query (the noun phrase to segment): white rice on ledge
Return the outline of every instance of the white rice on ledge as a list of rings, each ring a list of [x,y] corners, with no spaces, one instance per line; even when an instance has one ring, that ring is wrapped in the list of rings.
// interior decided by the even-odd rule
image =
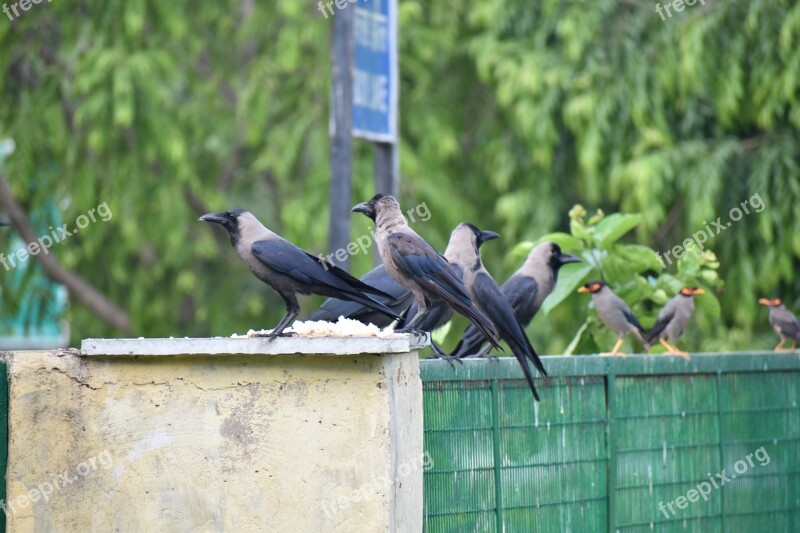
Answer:
[[[382,330],[373,324],[366,325],[358,321],[340,316],[336,323],[324,321],[295,321],[292,326],[285,329],[283,333],[294,333],[301,337],[368,337],[391,338],[400,336],[394,332],[391,325]],[[273,329],[265,330],[251,330],[245,335],[233,334],[231,338],[238,338],[262,336],[270,333]]]

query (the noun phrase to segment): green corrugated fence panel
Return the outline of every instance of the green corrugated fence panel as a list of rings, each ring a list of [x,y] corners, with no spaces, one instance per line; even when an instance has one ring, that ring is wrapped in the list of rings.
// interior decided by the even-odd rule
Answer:
[[[615,532],[709,531],[713,532],[768,531],[795,532],[800,526],[800,359],[794,354],[751,354],[697,354],[688,362],[672,357],[630,356],[624,359],[592,357],[546,357],[549,378],[536,380],[543,400],[535,405],[515,359],[468,361],[452,368],[444,361],[422,361],[425,426],[425,449],[433,461],[433,468],[425,473],[425,532],[499,531],[605,531],[611,518]],[[724,468],[727,475],[748,469],[721,488],[678,507],[678,498],[706,483]],[[613,405],[608,405],[610,383],[613,387]]]
[[[721,381],[722,410],[722,444],[725,456],[723,467],[731,480],[723,492],[727,514],[725,521],[726,531],[740,531],[756,529],[767,531],[796,531],[800,526],[798,519],[800,512],[800,411],[798,407],[800,380],[797,372],[774,372],[767,374],[726,374]]]
[[[713,497],[696,502],[682,510],[675,507],[674,500],[707,478],[708,465],[720,465],[716,375],[698,375],[622,376],[616,379],[616,404],[611,406],[615,422],[617,447],[616,506],[617,529],[621,531],[645,531],[659,523],[661,531],[676,531],[686,529],[719,530],[720,502]]]

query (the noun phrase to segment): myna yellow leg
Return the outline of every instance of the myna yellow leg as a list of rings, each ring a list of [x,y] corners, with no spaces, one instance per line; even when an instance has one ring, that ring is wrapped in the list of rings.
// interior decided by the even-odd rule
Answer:
[[[622,338],[618,338],[618,340],[611,352],[605,352],[600,354],[603,355],[610,355],[614,356],[618,355],[625,358],[625,354],[623,354],[619,353],[619,350],[623,343],[623,339]]]
[[[677,355],[689,361],[689,354],[678,349],[663,339],[660,339],[661,344],[667,348],[669,354],[673,355]]]
[[[777,346],[775,347],[774,351],[780,351],[784,346],[786,342],[786,339],[781,339],[781,340]]]

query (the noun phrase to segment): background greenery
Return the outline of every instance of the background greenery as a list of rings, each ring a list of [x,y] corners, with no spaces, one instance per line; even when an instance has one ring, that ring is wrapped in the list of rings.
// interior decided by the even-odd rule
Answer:
[[[639,224],[623,241],[666,251],[757,192],[767,205],[709,243],[719,260],[721,315],[702,314],[682,346],[693,350],[771,348],[773,340],[757,296],[779,295],[800,311],[800,288],[795,278],[800,252],[800,104],[800,2],[789,0],[707,0],[662,22],[651,2],[634,0],[498,0],[437,2],[400,0],[401,149],[402,205],[426,202],[433,217],[416,229],[441,250],[451,229],[463,219],[500,232],[504,239],[484,247],[485,262],[500,282],[523,260],[515,245],[557,230],[569,231],[571,206],[580,202],[589,211],[641,213]],[[201,212],[237,207],[249,208],[269,226],[310,251],[327,251],[328,109],[330,21],[323,18],[314,1],[58,0],[34,6],[13,23],[0,16],[0,138],[13,138],[17,148],[2,165],[14,195],[31,213],[55,201],[65,222],[106,201],[114,219],[93,226],[52,251],[63,265],[81,274],[128,313],[136,336],[225,335],[274,324],[284,311],[278,298],[243,269],[221,232],[195,221]],[[573,293],[530,327],[535,345],[545,353],[561,353],[589,315],[587,298]],[[121,335],[75,302],[66,310],[73,338]],[[357,144],[353,204],[371,196],[371,152],[367,144]],[[357,275],[367,270],[371,258],[355,256],[351,268]],[[369,229],[366,218],[353,218],[353,236]],[[642,312],[649,312],[658,302],[642,301]],[[450,330],[451,341],[464,324],[457,322]]]

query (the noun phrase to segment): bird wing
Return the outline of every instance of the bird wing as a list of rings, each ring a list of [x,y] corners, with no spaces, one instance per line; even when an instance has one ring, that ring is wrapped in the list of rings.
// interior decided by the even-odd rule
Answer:
[[[645,329],[641,324],[638,319],[626,305],[622,310],[623,314],[628,322],[632,325],[636,327],[637,329],[643,336],[647,335],[647,331]]]
[[[539,309],[535,307],[535,301],[539,288],[537,283],[534,278],[524,275],[514,274],[500,287],[514,310],[517,317],[522,324],[527,327]]]
[[[307,317],[306,320],[322,320],[334,322],[341,316],[357,320],[366,323],[372,322],[381,327],[385,327],[390,323],[369,308],[357,302],[341,300],[334,298],[329,298],[321,305],[319,309]],[[381,263],[359,279],[365,283],[391,295],[392,300],[378,297],[378,301],[388,306],[394,311],[400,313],[407,309],[412,300],[412,294],[392,278]]]
[[[394,266],[408,276],[424,290],[444,300],[460,313],[468,317],[490,340],[494,346],[499,348],[499,339],[493,325],[474,305],[462,281],[451,265],[426,242],[417,236],[404,233],[392,233],[387,238],[387,246]]]
[[[779,309],[775,314],[775,324],[779,327],[782,334],[787,337],[800,342],[800,324],[794,314],[787,309]]]
[[[331,272],[337,277],[345,282],[352,287],[362,291],[394,300],[394,296],[356,278],[347,272],[326,259],[311,254],[300,249],[311,259],[323,266],[326,271]]]
[[[533,374],[529,366],[530,360],[542,374],[546,375],[544,368],[511,307],[500,288],[489,274],[482,272],[475,277],[471,290],[476,300],[480,301],[482,309],[490,318],[499,332],[501,338],[506,341],[517,359],[521,367],[535,398],[539,399],[533,380]]]
[[[662,312],[648,334],[646,342],[651,345],[654,340],[658,339],[675,316],[674,310],[666,313]],[[641,326],[638,326],[641,330]],[[634,315],[634,320],[636,320]]]
[[[340,269],[324,268],[325,262],[303,250],[290,242],[283,239],[268,239],[254,242],[251,247],[251,254],[267,266],[299,283],[312,287],[316,286],[338,296],[356,301],[394,318],[399,318],[398,315],[379,302],[362,293],[364,286],[368,286]],[[372,288],[372,293],[391,299],[390,295]]]
[[[669,300],[659,313],[657,320],[651,329],[646,339],[647,344],[651,344],[662,335],[671,321],[675,318],[679,305],[678,296]]]
[[[409,276],[424,289],[451,303],[457,303],[464,307],[469,307],[473,305],[471,300],[462,282],[448,262],[423,241],[416,242],[410,235],[399,233],[393,233],[386,239],[390,247],[392,259],[396,266]]]
[[[534,278],[520,274],[514,274],[501,285],[501,290],[512,307],[517,318],[524,328],[528,326],[538,311],[535,302],[538,289],[538,285]],[[461,339],[451,355],[461,357],[478,353],[487,340],[474,325],[470,324],[466,329]]]

